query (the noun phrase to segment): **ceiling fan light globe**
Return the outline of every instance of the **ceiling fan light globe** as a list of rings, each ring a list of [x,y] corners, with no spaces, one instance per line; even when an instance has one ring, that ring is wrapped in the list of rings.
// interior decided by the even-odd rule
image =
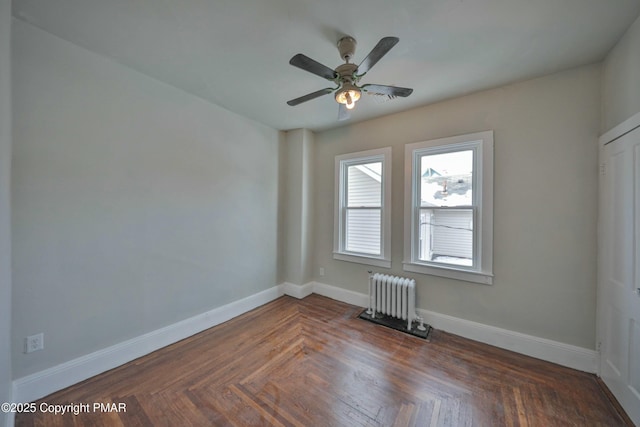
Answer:
[[[335,98],[337,102],[341,104],[346,104],[347,108],[352,109],[361,96],[361,91],[356,87],[352,85],[347,85],[345,84],[343,88],[337,92]]]

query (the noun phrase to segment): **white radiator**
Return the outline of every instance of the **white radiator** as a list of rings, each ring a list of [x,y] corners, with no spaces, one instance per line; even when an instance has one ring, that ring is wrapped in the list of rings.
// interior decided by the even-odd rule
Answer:
[[[407,320],[407,330],[411,330],[411,326],[414,319],[417,319],[415,308],[415,280],[407,278],[399,277],[379,273],[369,274],[369,307],[368,314],[375,318],[376,313],[380,313],[404,320]]]

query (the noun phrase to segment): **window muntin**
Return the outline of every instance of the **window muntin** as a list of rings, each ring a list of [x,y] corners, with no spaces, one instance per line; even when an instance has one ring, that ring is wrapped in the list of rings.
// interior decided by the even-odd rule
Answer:
[[[362,263],[386,267],[390,266],[390,164],[391,147],[382,149],[336,156],[336,209],[334,223],[334,258],[342,260]]]

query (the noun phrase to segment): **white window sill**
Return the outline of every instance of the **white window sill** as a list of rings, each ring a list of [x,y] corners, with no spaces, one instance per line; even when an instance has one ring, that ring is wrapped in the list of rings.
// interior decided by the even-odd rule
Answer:
[[[403,262],[403,270],[411,272],[431,275],[449,278],[488,285],[493,285],[493,274],[454,268],[456,266],[436,266],[420,264],[408,262]]]
[[[386,259],[370,257],[362,255],[347,254],[343,253],[335,252],[333,254],[333,258],[339,260],[357,263],[369,265],[386,268],[391,268],[391,261]]]

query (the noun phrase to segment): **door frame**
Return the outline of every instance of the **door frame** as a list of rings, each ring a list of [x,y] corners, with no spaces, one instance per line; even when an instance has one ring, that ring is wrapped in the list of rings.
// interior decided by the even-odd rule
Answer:
[[[628,133],[639,127],[640,127],[640,111],[623,122],[619,124],[603,134],[599,138],[599,150],[605,145],[618,139]]]
[[[603,295],[605,283],[602,276],[602,255],[604,248],[604,226],[602,218],[603,206],[603,191],[604,183],[603,176],[609,172],[605,170],[604,150],[606,145],[615,141],[633,131],[640,132],[640,112],[639,112],[600,136],[598,142],[598,172],[599,176],[598,195],[598,212],[597,241],[598,257],[597,261],[598,269],[597,277],[596,326],[597,359],[597,375],[602,378],[602,356],[601,345],[605,340],[606,327],[603,309]]]

